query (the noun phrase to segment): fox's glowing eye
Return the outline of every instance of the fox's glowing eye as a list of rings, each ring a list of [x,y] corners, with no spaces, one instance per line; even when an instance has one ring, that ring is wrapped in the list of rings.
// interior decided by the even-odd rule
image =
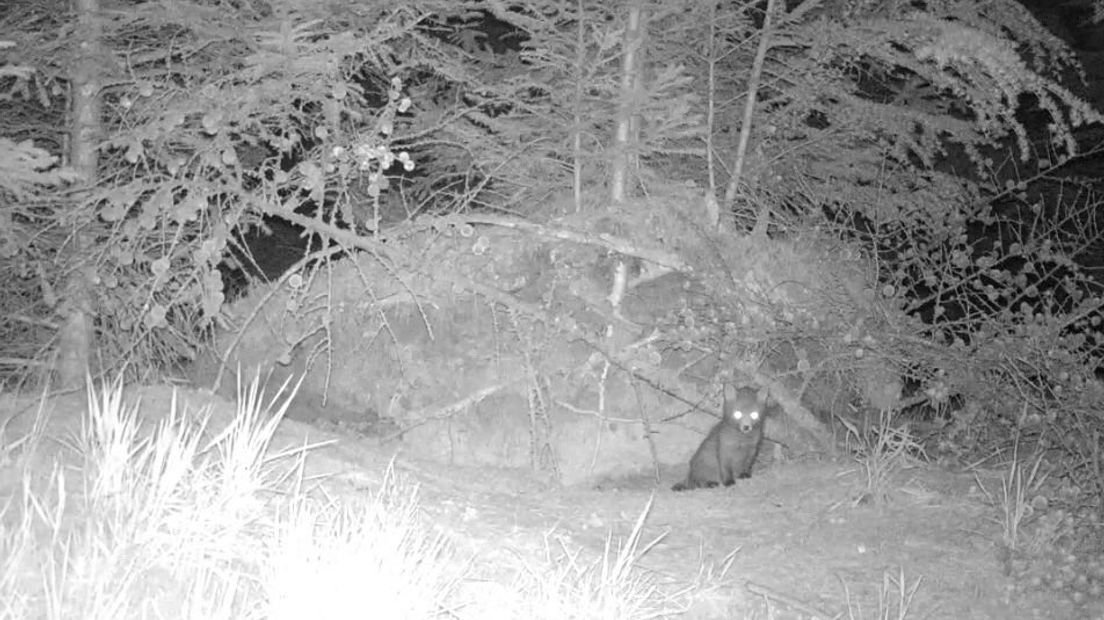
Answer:
[[[759,417],[759,413],[758,411],[754,411],[750,413],[750,416],[752,420],[757,420]]]

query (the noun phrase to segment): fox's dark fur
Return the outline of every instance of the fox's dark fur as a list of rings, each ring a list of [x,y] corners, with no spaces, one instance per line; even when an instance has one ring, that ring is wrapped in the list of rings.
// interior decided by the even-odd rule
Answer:
[[[755,388],[736,388],[726,385],[724,394],[723,419],[712,428],[691,459],[687,479],[671,487],[676,491],[715,487],[722,484],[726,486],[732,485],[736,479],[750,478],[753,466],[763,440],[763,419],[768,411],[765,399],[760,397]]]

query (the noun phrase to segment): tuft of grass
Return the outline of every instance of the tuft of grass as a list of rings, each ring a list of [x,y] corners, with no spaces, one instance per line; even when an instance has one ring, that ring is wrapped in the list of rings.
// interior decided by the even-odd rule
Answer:
[[[699,563],[699,569],[697,579],[697,583],[703,586],[709,586],[725,580],[735,561],[739,553],[742,549],[742,546],[737,546],[722,558],[719,564],[715,563],[705,563],[704,560]],[[700,545],[699,550],[699,557],[704,556],[704,550]]]
[[[910,583],[906,577],[903,568],[899,568],[896,574],[887,570],[883,572],[881,585],[878,594],[878,607],[873,618],[880,620],[908,620],[913,610],[913,606],[916,595],[923,581],[921,577]],[[847,608],[847,620],[865,620],[861,606],[853,602],[847,584],[843,583]]]
[[[575,618],[582,620],[642,620],[669,616],[685,610],[677,602],[678,594],[666,594],[659,589],[653,577],[638,566],[640,559],[666,536],[662,534],[646,544],[641,544],[643,526],[655,500],[653,495],[639,515],[628,538],[615,544],[611,533],[607,534],[602,556],[593,562],[583,561],[581,550],[568,548],[559,540],[557,551],[546,535],[545,546],[547,567],[528,570],[524,584],[517,585],[518,596],[513,597],[514,608],[498,617],[545,619]]]
[[[997,520],[1001,527],[1001,540],[1005,561],[1009,560],[1023,545],[1023,527],[1033,514],[1031,501],[1048,478],[1048,474],[1041,471],[1042,453],[1024,463],[1018,456],[1018,443],[1014,446],[1012,458],[1006,472],[1001,478],[1000,495],[996,496],[987,489],[975,472],[975,481],[991,505],[997,508],[998,512]]]
[[[749,592],[763,599],[766,606],[767,617],[772,618],[777,616],[775,606],[780,605],[799,613],[803,617],[839,619],[845,617],[849,620],[863,620],[867,618],[861,606],[852,599],[850,588],[841,576],[840,581],[844,591],[844,596],[847,609],[845,613],[831,614],[794,597],[757,583],[747,582],[746,586]],[[877,608],[873,617],[879,620],[907,620],[912,612],[915,598],[922,583],[922,577],[911,583],[905,577],[904,568],[899,568],[896,574],[886,570],[882,572],[882,581],[879,588]]]
[[[864,492],[856,499],[857,503],[870,503],[881,505],[888,501],[891,495],[892,481],[895,474],[905,467],[911,465],[916,455],[924,456],[923,447],[915,441],[906,425],[895,423],[895,410],[882,410],[879,414],[878,423],[872,428],[864,432],[845,420],[841,420],[846,427],[848,448],[862,468],[864,476]]]
[[[452,577],[445,578],[444,541],[417,522],[415,491],[396,482],[390,471],[380,492],[357,503],[320,502],[283,483],[297,467],[301,474],[307,447],[272,454],[271,441],[297,388],[286,383],[267,401],[257,379],[248,385],[238,384],[237,414],[227,427],[214,431],[208,408],[189,416],[174,397],[161,423],[142,424],[137,403],[126,405],[121,381],[88,391],[87,412],[68,452],[57,453],[50,475],[37,474],[24,454],[42,444],[42,420],[22,437],[0,436],[0,453],[6,456],[4,476],[17,481],[0,510],[0,616],[3,620],[173,618],[224,619],[327,617],[428,618],[442,616]],[[290,469],[279,464],[294,456]]]
[[[685,588],[676,594],[687,601],[685,617],[696,618],[722,618],[755,616],[750,611],[741,606],[748,604],[739,591],[739,583],[742,581],[745,589],[754,596],[763,598],[766,593],[765,604],[769,610],[771,603],[769,595],[774,593],[768,588],[762,587],[749,580],[741,580],[730,574],[743,546],[736,546],[719,560],[706,560],[705,542],[703,538],[698,551],[698,569],[695,579]]]
[[[455,586],[462,573],[440,534],[433,533],[419,521],[417,487],[399,483],[389,468],[384,484],[376,495],[363,501],[345,502],[297,501],[290,505],[271,541],[267,569],[263,579],[267,595],[268,619],[275,620],[314,617],[336,620],[368,617],[397,620],[431,618],[446,615]]]

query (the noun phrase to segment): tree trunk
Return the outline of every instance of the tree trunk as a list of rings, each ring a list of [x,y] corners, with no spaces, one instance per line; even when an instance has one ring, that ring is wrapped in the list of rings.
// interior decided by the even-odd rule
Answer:
[[[636,0],[630,4],[624,39],[624,49],[621,68],[620,111],[618,116],[615,140],[614,159],[611,172],[610,193],[610,202],[615,204],[624,200],[629,172],[635,162],[634,119],[636,112],[636,97],[640,72],[640,56],[644,33],[642,27],[642,1]]]
[[[99,0],[75,0],[78,24],[76,31],[77,61],[73,66],[70,78],[70,166],[79,172],[86,187],[95,184],[98,172],[98,143],[102,134],[101,96],[102,80],[101,67],[105,66]],[[88,374],[92,339],[93,302],[91,292],[92,276],[89,272],[88,257],[90,244],[79,227],[72,231],[73,238],[67,262],[69,266],[65,278],[61,308],[64,322],[58,336],[57,376],[62,388],[79,388]]]

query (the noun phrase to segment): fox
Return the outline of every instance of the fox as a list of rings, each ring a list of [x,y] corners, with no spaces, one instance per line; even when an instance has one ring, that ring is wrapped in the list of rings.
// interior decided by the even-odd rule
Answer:
[[[726,385],[724,391],[722,420],[715,425],[703,440],[691,459],[687,478],[671,487],[674,492],[703,488],[711,488],[719,485],[730,486],[738,479],[746,479],[751,477],[753,466],[763,441],[763,420],[767,412],[767,402],[755,388]]]

